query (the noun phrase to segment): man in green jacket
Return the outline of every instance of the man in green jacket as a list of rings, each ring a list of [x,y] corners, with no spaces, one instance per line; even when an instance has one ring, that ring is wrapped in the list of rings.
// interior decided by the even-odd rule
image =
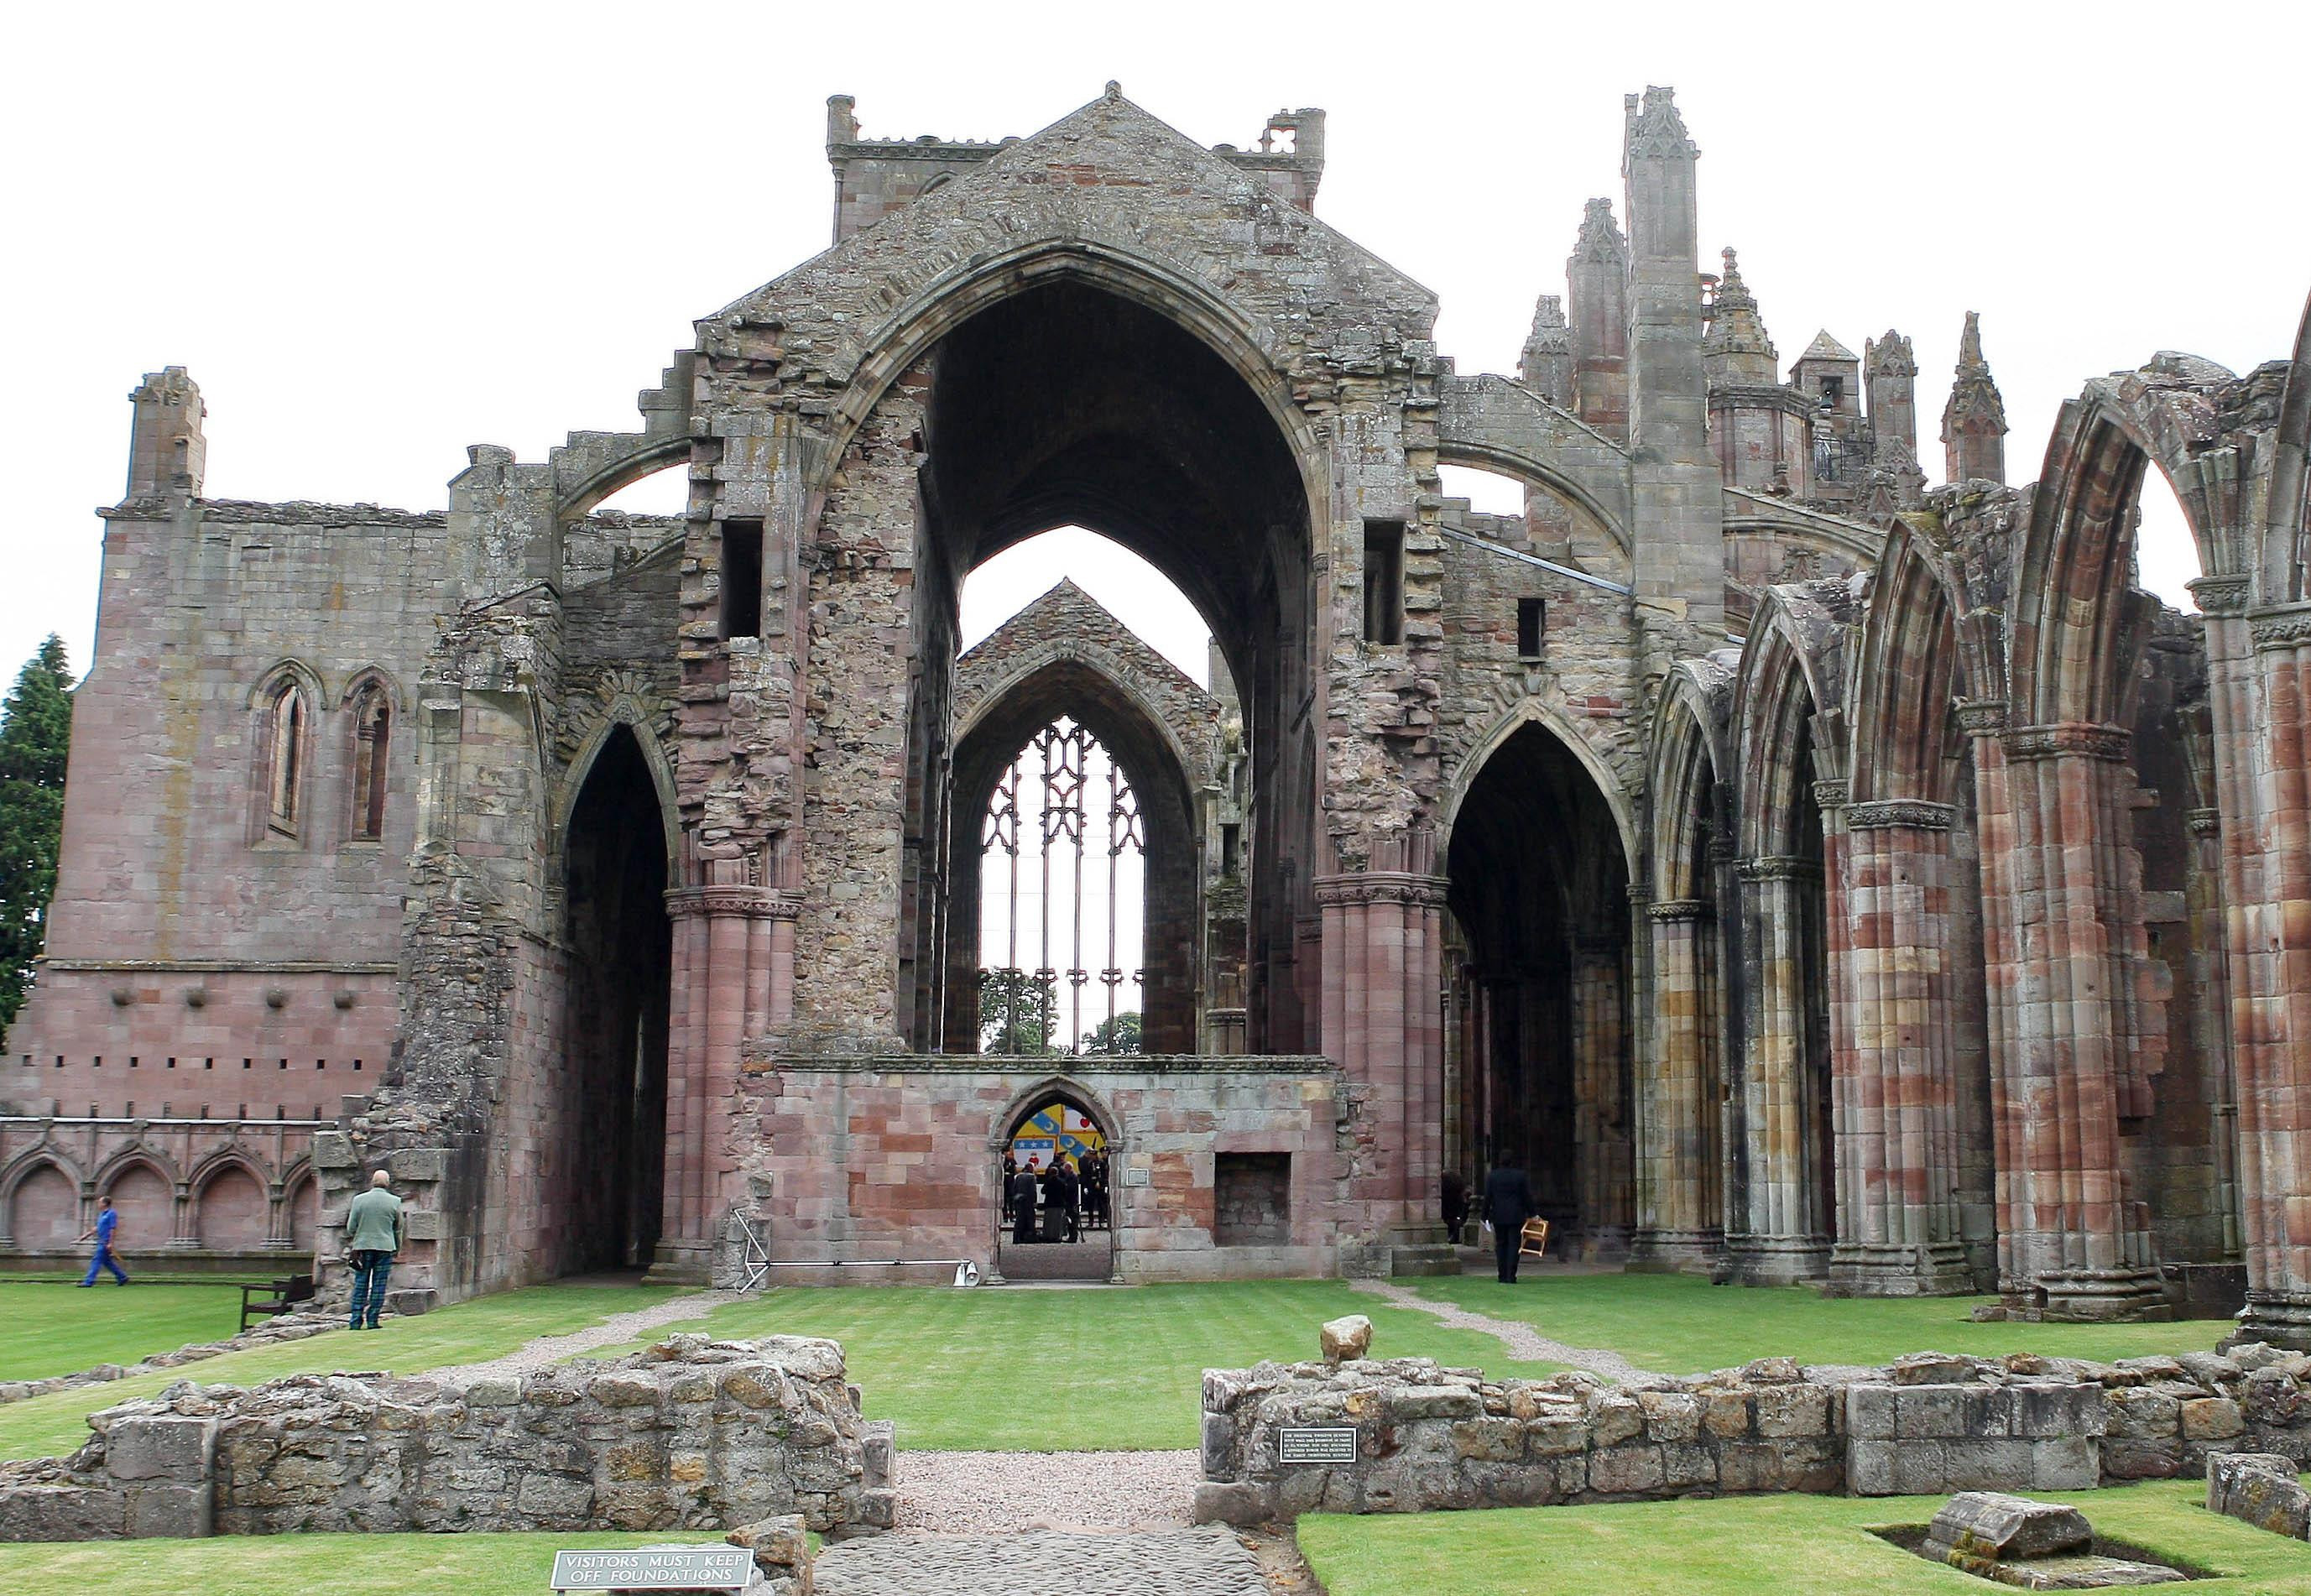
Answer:
[[[393,1260],[405,1238],[403,1203],[388,1190],[389,1175],[382,1168],[373,1173],[370,1189],[358,1194],[347,1207],[343,1248],[353,1271],[349,1328],[354,1330],[365,1328],[378,1330]]]

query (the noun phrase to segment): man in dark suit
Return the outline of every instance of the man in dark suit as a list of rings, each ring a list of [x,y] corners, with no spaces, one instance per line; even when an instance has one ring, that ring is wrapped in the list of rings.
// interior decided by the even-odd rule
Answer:
[[[1051,1203],[1059,1208],[1064,1218],[1064,1240],[1071,1243],[1081,1240],[1080,1214],[1080,1180],[1068,1158],[1061,1156],[1056,1159],[1050,1178]]]
[[[1533,1202],[1527,1177],[1521,1168],[1496,1165],[1487,1177],[1484,1193],[1485,1216],[1493,1227],[1499,1282],[1512,1285],[1516,1281],[1522,1226],[1533,1213]]]
[[[1032,1159],[1028,1166],[1018,1170],[1010,1177],[1009,1194],[1013,1217],[1013,1242],[1024,1245],[1035,1240],[1037,1181]]]

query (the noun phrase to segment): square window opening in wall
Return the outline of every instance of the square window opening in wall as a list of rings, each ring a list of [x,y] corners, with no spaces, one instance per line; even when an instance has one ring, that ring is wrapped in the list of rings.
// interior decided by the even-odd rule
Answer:
[[[762,582],[763,526],[760,520],[730,520],[723,523],[721,536],[720,603],[721,638],[759,637],[762,630]]]
[[[1290,1153],[1221,1153],[1215,1155],[1216,1244],[1221,1246],[1284,1245],[1290,1240]]]
[[[1365,521],[1365,526],[1364,571],[1364,641],[1373,643],[1392,645],[1403,642],[1404,603],[1404,526],[1401,521]]]
[[[1546,607],[1544,598],[1527,596],[1517,600],[1517,648],[1520,658],[1530,659],[1540,657],[1546,627]]]

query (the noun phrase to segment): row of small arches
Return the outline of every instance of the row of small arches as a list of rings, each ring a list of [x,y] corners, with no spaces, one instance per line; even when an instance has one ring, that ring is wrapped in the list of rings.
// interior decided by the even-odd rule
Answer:
[[[1,1245],[14,1252],[71,1252],[93,1221],[100,1197],[110,1197],[120,1217],[118,1246],[126,1255],[183,1246],[222,1252],[312,1251],[318,1208],[318,1187],[310,1166],[300,1161],[281,1182],[269,1181],[253,1165],[233,1156],[216,1158],[189,1178],[175,1178],[142,1152],[117,1160],[95,1179],[81,1179],[53,1154],[32,1156],[13,1171],[0,1194]]]
[[[374,667],[355,672],[337,704],[336,735],[326,735],[320,709],[324,697],[319,676],[300,661],[283,661],[266,673],[250,696],[256,717],[255,737],[257,824],[254,841],[303,842],[318,835],[316,808],[319,758],[334,744],[344,774],[342,840],[358,843],[379,842],[383,836],[397,694],[389,678]]]

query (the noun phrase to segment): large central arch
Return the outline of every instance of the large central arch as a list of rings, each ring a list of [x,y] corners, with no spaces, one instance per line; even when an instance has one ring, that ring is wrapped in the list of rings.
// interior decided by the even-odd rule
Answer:
[[[954,950],[971,938],[956,915],[934,912],[972,870],[968,840],[993,776],[993,744],[1033,728],[1007,724],[1019,714],[1072,714],[1120,754],[1136,790],[1164,798],[1150,824],[1179,840],[1175,859],[1192,860],[1191,808],[1162,736],[1094,672],[1055,663],[970,750],[959,744],[940,661],[953,658],[957,597],[971,569],[1023,539],[1066,524],[1098,531],[1147,561],[1173,582],[1205,617],[1238,690],[1255,779],[1250,810],[1248,1044],[1253,1052],[1297,1049],[1310,1033],[1293,968],[1295,918],[1304,911],[1315,848],[1319,761],[1312,516],[1302,460],[1243,368],[1184,323],[1208,319],[1087,276],[1078,269],[1039,271],[950,325],[895,389],[920,406],[916,612],[918,662],[910,716],[908,838],[921,876],[911,885],[912,923],[901,933],[920,972],[937,964],[949,973],[947,1001],[930,1005],[915,981],[916,1046],[958,1040]],[[1194,876],[1179,868],[1150,887],[1151,929],[1182,946],[1193,913]],[[1193,1051],[1193,1006],[1165,999],[1163,1023],[1150,1010],[1148,1046]],[[936,775],[943,764],[954,773],[943,795]]]

